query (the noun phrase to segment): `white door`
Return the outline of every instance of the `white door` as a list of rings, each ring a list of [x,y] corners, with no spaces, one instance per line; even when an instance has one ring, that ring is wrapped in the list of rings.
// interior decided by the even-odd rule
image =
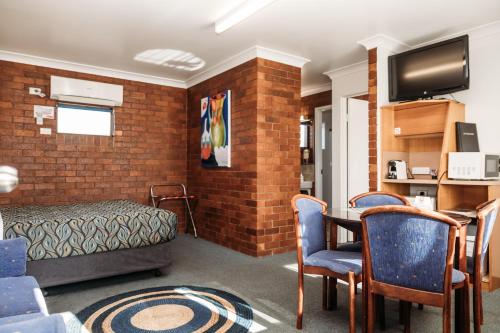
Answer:
[[[347,102],[347,117],[348,121],[347,130],[347,153],[348,157],[347,164],[347,196],[348,200],[356,195],[369,191],[369,137],[368,133],[369,129],[368,106],[368,102],[363,100],[349,98]]]

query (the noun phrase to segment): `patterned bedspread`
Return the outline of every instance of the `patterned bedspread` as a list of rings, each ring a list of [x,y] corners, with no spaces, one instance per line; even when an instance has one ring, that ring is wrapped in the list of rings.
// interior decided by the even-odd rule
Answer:
[[[175,238],[177,222],[177,216],[172,212],[143,205],[128,200],[115,200],[93,203],[52,206],[29,206],[0,209],[0,213],[4,223],[5,238],[24,237],[28,245],[28,260],[37,260],[82,255],[115,250],[142,247],[167,242]]]

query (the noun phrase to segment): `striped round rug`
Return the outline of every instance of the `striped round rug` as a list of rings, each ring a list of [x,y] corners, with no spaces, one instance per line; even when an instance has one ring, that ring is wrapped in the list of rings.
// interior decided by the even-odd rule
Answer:
[[[89,306],[76,315],[91,333],[142,333],[159,332],[163,333],[202,332],[248,332],[253,320],[253,315],[251,306],[235,295],[215,289],[191,286],[168,286],[134,291],[110,297]]]

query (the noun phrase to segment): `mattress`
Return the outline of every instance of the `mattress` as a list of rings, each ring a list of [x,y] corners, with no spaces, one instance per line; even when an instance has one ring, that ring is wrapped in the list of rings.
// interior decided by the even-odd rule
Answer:
[[[113,200],[90,203],[50,206],[32,206],[5,208],[1,208],[0,212],[4,225],[4,234],[7,239],[21,237],[26,240],[28,247],[28,260],[37,260],[76,256],[123,249],[137,248],[164,243],[175,238],[177,223],[177,217],[175,213],[165,210],[143,205],[127,200]]]

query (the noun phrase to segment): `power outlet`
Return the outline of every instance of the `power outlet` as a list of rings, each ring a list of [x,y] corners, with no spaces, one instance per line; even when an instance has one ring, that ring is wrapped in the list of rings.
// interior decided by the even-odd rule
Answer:
[[[40,134],[43,135],[51,135],[52,131],[51,128],[40,128]]]

